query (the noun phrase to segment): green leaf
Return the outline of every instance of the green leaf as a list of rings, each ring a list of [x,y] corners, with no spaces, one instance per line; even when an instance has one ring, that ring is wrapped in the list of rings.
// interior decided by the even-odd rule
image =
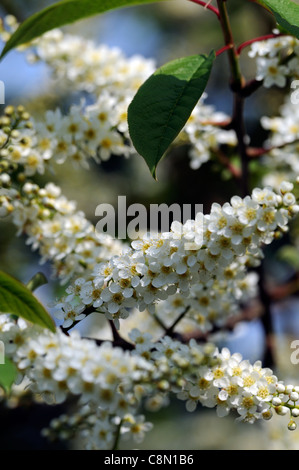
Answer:
[[[14,363],[13,363],[5,357],[5,363],[3,364],[2,365],[0,361],[0,386],[4,389],[7,394],[9,394],[12,386],[16,379],[18,374],[18,371]]]
[[[284,28],[285,30],[299,39],[299,5],[290,0],[262,0],[262,3],[266,5],[274,15],[276,20],[278,24]]]
[[[68,24],[111,10],[119,8],[146,4],[166,0],[62,0],[38,12],[27,19],[23,22],[7,42],[0,57],[1,59],[12,49],[23,44],[30,42],[48,31],[62,26]]]
[[[22,284],[17,280],[0,270],[0,312],[17,316],[25,319],[34,324],[36,324],[49,329],[54,332],[56,331],[54,321],[34,295]]]
[[[141,86],[130,105],[128,111],[128,120],[130,136],[137,151],[145,160],[152,174],[156,179],[156,169],[157,165],[169,146],[178,135],[186,123],[206,87],[215,57],[215,53],[211,52],[209,56],[203,55],[195,55],[171,61],[160,68]]]

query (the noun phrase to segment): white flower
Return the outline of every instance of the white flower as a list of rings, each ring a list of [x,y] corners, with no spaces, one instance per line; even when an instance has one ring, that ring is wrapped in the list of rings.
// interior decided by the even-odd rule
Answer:
[[[258,68],[256,78],[259,81],[263,80],[263,83],[266,88],[270,88],[271,86],[275,85],[279,87],[284,87],[286,84],[286,78],[288,71],[287,67],[279,64],[278,58],[268,59],[262,58],[257,62]]]
[[[83,320],[86,316],[83,312],[85,308],[85,306],[83,305],[75,306],[70,303],[65,303],[67,304],[58,305],[56,310],[55,312],[55,316],[59,319],[63,319],[63,328],[67,328],[69,327],[75,322]]]
[[[89,445],[97,449],[110,449],[113,442],[116,429],[115,424],[111,423],[108,419],[104,420],[98,419],[95,424],[88,436]]]
[[[112,283],[101,292],[101,299],[105,304],[107,309],[110,314],[114,314],[118,313],[122,309],[129,307],[134,307],[134,300],[131,298],[133,294],[133,289],[122,289],[120,285],[115,283]]]
[[[142,442],[145,436],[145,433],[151,430],[153,427],[152,423],[148,422],[145,422],[145,418],[143,415],[135,416],[129,415],[125,417],[123,427],[122,432],[125,433],[126,437],[132,437],[135,442],[138,443]]]

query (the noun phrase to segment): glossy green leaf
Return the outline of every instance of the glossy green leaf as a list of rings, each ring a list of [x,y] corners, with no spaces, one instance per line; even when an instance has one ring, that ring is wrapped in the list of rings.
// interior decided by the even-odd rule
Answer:
[[[215,57],[215,53],[213,51],[209,56],[203,55],[196,55],[174,60],[164,65],[155,72],[139,89],[128,109],[128,119],[130,136],[137,151],[145,160],[152,174],[156,179],[156,169],[157,165],[170,145],[178,135],[186,123],[206,87]]]
[[[31,16],[22,23],[6,44],[3,50],[0,58],[2,58],[12,49],[16,47],[29,42],[50,30],[99,14],[103,13],[107,11],[119,8],[146,4],[166,0],[63,0],[52,5]]]
[[[55,326],[54,321],[42,305],[30,291],[30,290],[17,280],[0,270],[0,312],[17,316],[25,319],[34,324],[36,324],[55,332]]]
[[[16,366],[9,360],[5,357],[5,363],[3,364],[0,363],[0,387],[2,387],[8,395],[10,392],[11,388],[17,377],[18,373]]]
[[[262,0],[262,3],[273,13],[276,20],[278,24],[291,34],[298,38],[299,38],[299,5],[295,3],[291,0]]]

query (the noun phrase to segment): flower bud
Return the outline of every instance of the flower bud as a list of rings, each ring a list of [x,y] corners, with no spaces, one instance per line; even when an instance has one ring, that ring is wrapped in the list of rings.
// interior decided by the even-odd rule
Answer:
[[[297,425],[294,420],[290,420],[290,422],[288,424],[288,428],[291,432],[292,431],[296,430],[297,426]]]
[[[297,392],[293,391],[290,395],[290,400],[295,401],[297,401],[299,398],[299,394]]]
[[[293,185],[292,183],[287,181],[283,181],[280,186],[279,188],[282,195],[287,194],[285,193],[289,192],[293,190]]]
[[[276,407],[275,406],[275,410],[277,414],[281,416],[285,416],[289,411],[290,410],[286,407],[281,405]]]
[[[271,410],[268,410],[262,413],[262,415],[263,419],[266,420],[270,420],[272,418],[273,414]]]
[[[276,406],[280,406],[281,404],[282,403],[280,398],[278,397],[273,397],[272,402],[273,405]]]
[[[285,391],[285,385],[281,383],[278,383],[276,387],[277,392],[280,393],[284,393]]]

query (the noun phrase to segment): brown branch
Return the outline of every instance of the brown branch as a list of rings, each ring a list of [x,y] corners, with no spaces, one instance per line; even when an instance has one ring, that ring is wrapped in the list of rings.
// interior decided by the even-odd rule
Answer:
[[[61,331],[66,335],[69,336],[69,331],[74,328],[74,327],[80,323],[81,323],[82,320],[77,321],[73,322],[73,324],[66,328],[62,326],[60,326]],[[96,312],[96,310],[94,307],[90,306],[91,307],[87,307],[82,313],[83,313],[87,316],[85,318],[91,314]]]

